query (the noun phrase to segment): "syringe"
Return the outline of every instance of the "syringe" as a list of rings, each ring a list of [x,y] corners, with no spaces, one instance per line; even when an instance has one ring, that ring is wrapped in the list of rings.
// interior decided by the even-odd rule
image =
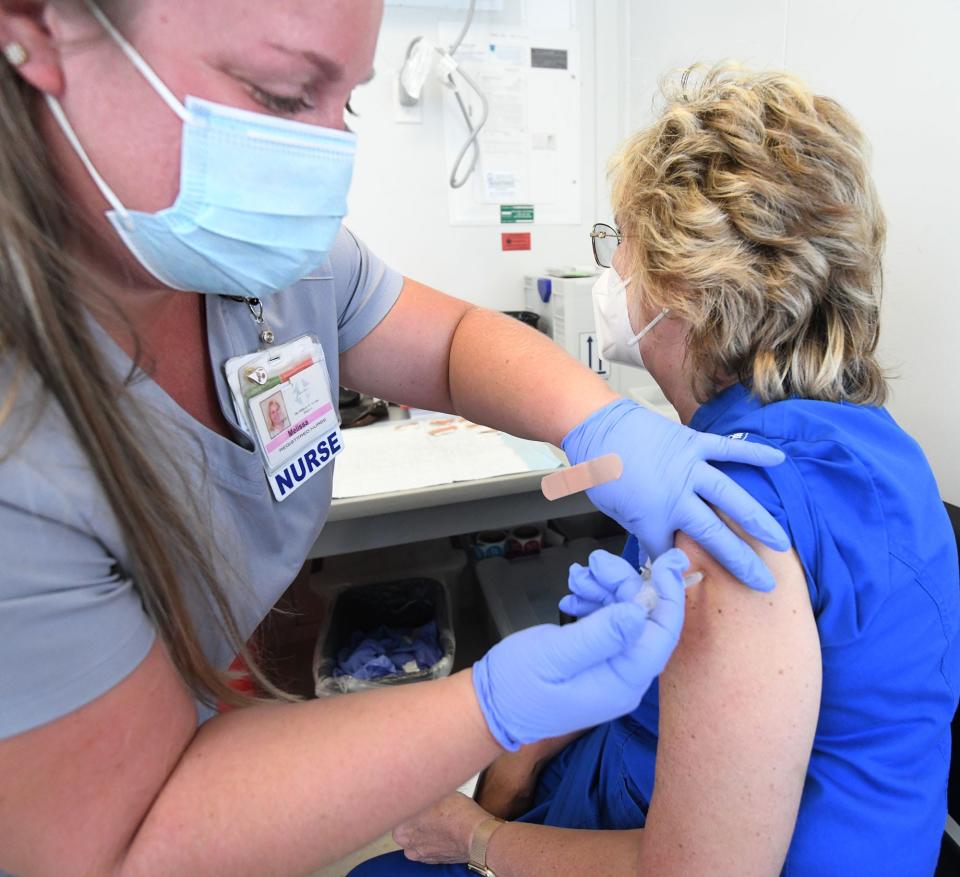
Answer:
[[[659,600],[658,592],[652,583],[652,567],[648,560],[641,571],[643,583],[639,592],[633,601],[645,607],[649,613],[653,611]],[[684,576],[684,587],[688,588],[701,582],[703,578],[703,573],[697,572]]]

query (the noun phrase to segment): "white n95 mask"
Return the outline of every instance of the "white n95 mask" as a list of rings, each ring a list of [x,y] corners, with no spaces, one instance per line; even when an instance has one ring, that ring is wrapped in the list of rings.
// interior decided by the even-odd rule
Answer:
[[[630,280],[623,280],[612,266],[604,271],[593,286],[593,302],[597,337],[601,357],[607,361],[641,368],[645,368],[639,346],[640,340],[662,320],[669,311],[665,308],[639,332],[635,334],[630,323],[625,290]]]
[[[47,103],[69,142],[112,209],[106,215],[127,247],[150,274],[173,289],[262,299],[283,289],[318,269],[328,257],[344,215],[357,144],[354,134],[230,107],[188,96],[184,106],[92,1],[86,0],[91,12],[155,91],[183,121],[179,194],[172,206],[153,214],[127,210],[94,167],[57,100],[47,94]]]

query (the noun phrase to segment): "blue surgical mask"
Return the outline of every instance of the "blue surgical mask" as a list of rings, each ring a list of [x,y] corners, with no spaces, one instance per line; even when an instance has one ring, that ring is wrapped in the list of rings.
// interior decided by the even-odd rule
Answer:
[[[90,11],[168,106],[183,120],[179,195],[172,206],[156,213],[127,210],[96,170],[55,97],[47,96],[47,102],[70,143],[112,209],[106,215],[128,248],[150,274],[167,286],[178,290],[264,299],[316,271],[326,261],[346,212],[356,146],[354,134],[230,107],[188,96],[184,106],[98,8],[89,0]]]

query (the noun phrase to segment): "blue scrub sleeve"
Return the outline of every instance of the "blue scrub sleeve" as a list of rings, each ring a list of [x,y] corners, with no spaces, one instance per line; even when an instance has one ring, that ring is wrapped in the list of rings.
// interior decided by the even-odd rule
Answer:
[[[796,540],[784,508],[784,504],[769,470],[755,466],[733,463],[713,463],[719,469],[745,490],[771,515],[790,537],[791,543],[795,546]],[[780,466],[790,466],[788,461]]]
[[[34,482],[29,488],[31,501],[29,509],[0,500],[0,661],[0,738],[10,737],[56,719],[88,703],[115,686],[139,665],[152,646],[156,634],[131,581],[119,574],[116,563],[94,537],[57,516],[64,506],[52,487]]]
[[[719,469],[750,494],[777,522],[789,536],[794,547],[796,547],[796,539],[784,510],[784,504],[775,486],[767,469],[742,464],[724,463],[711,463],[715,468]],[[640,557],[639,541],[633,536],[629,536],[621,555],[638,570],[648,558]]]
[[[809,572],[805,559],[809,546],[809,535],[804,527],[799,527],[796,518],[788,517],[785,509],[788,504],[781,493],[783,470],[791,468],[793,464],[788,455],[787,461],[779,466],[768,469],[741,464],[729,463],[718,463],[714,465],[750,494],[777,522],[787,534],[793,549],[797,552],[806,575],[808,591],[813,601],[817,600],[817,590],[814,581]]]
[[[380,323],[396,302],[401,292],[404,280],[403,275],[388,266],[348,229],[344,225],[339,233],[330,256],[330,260],[337,300],[339,350],[342,353],[358,343]]]

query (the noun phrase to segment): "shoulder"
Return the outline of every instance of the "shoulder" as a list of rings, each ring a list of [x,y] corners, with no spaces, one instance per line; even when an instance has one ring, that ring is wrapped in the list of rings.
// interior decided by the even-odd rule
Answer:
[[[329,257],[330,272],[339,298],[355,294],[359,290],[367,290],[372,289],[385,282],[389,283],[394,278],[401,278],[400,274],[390,267],[358,236],[346,226],[342,225],[338,233]]]
[[[712,425],[709,431],[768,444],[783,451],[790,463],[811,475],[827,466],[835,476],[852,472],[856,478],[895,479],[897,470],[928,475],[929,467],[917,442],[897,424],[886,409],[802,399],[790,399],[766,405],[756,403],[735,407],[728,415]]]
[[[885,531],[885,508],[897,502],[897,494],[925,492],[925,501],[937,493],[930,469],[916,442],[897,424],[885,409],[801,399],[791,399],[766,405],[746,397],[709,425],[708,431],[748,441],[760,442],[781,449],[786,459],[782,465],[765,469],[735,464],[717,465],[783,521],[789,521],[794,536],[814,529],[829,519],[855,513],[864,521]]]
[[[309,276],[295,286],[313,292],[332,292],[336,307],[339,350],[345,351],[360,341],[380,322],[393,306],[400,295],[404,280],[403,276],[376,255],[361,239],[345,226],[341,226],[328,259],[322,270]],[[328,284],[326,290],[316,290],[317,283]]]
[[[916,507],[935,501],[939,495],[933,473],[918,443],[894,419],[885,408],[795,399],[760,407],[733,421],[748,439],[767,443],[783,451],[787,459],[786,465],[759,472],[730,467],[731,476],[744,483],[770,482],[779,493],[804,492],[809,502],[828,515],[842,508],[863,515],[868,512],[880,527],[895,526],[899,517],[897,509]]]
[[[710,426],[710,431],[741,435],[747,440],[767,443],[784,451],[786,462],[768,469],[720,464],[721,468],[762,503],[785,528],[807,574],[808,584],[818,622],[829,609],[833,636],[852,636],[880,609],[897,583],[891,575],[891,557],[895,554],[912,557],[919,568],[927,564],[927,558],[938,557],[951,539],[933,473],[916,441],[901,428],[885,409],[805,400],[788,400],[764,406],[744,404]]]
[[[93,531],[93,522],[111,519],[103,505],[104,497],[88,460],[58,405],[47,396],[36,376],[29,374],[21,378],[9,411],[0,425],[0,502],[25,514],[83,531]],[[0,540],[16,539],[15,534],[0,532]]]
[[[797,523],[801,514],[795,489],[797,468],[817,458],[817,452],[809,446],[806,414],[791,402],[765,406],[744,394],[708,427],[710,432],[724,434],[735,440],[759,442],[782,450],[787,458],[783,464],[767,468],[737,464],[716,464],[777,519],[791,538],[792,548],[786,552],[777,552],[747,536],[741,528],[718,512],[726,524],[758,554],[770,570],[778,585],[770,595],[753,591],[742,584],[697,543],[684,533],[678,533],[676,544],[689,555],[692,569],[703,572],[704,583],[688,591],[688,613],[693,624],[684,633],[690,651],[721,647],[734,650],[739,646],[752,647],[752,642],[765,637],[781,626],[789,631],[794,615],[810,616],[811,607],[804,567],[801,557],[807,535]],[[729,637],[734,629],[743,634]]]
[[[351,277],[355,277],[367,251],[366,245],[346,225],[341,225],[334,242],[329,258],[331,272],[335,279],[340,280]]]

